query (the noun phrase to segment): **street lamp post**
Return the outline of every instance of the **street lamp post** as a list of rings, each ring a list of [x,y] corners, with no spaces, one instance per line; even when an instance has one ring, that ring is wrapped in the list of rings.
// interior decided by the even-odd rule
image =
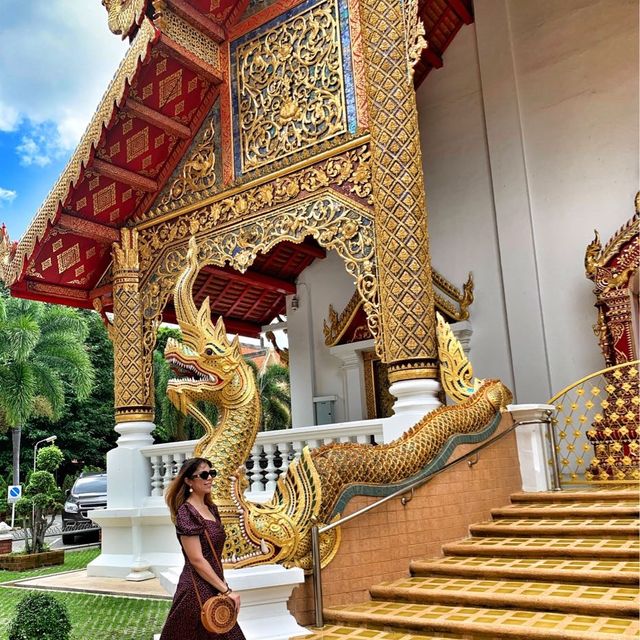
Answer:
[[[34,446],[33,451],[33,471],[35,474],[37,462],[37,449],[40,444],[45,443],[52,443],[58,438],[55,434],[44,439],[37,441]],[[32,530],[32,534],[34,537],[34,545],[35,543],[35,504],[32,504],[32,517],[31,522]]]
[[[35,443],[34,447],[33,464],[33,470],[35,473],[36,469],[36,460],[37,448],[40,444],[45,443],[45,442],[50,443],[54,442],[57,438],[57,436],[56,435],[52,435]]]

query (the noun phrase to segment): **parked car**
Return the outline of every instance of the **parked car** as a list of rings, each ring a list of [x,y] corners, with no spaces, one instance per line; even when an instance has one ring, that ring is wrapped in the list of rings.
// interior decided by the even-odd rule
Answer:
[[[99,526],[91,520],[91,511],[107,508],[107,475],[103,473],[93,473],[82,475],[77,479],[66,497],[62,516],[63,524],[62,542],[66,544],[73,543],[75,536],[95,536],[99,530]]]

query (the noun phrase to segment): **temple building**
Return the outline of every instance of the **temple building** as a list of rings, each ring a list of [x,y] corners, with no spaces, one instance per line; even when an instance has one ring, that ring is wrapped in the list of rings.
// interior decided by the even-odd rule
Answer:
[[[104,0],[109,28],[131,44],[74,154],[21,240],[0,239],[0,274],[14,296],[96,310],[103,315],[114,344],[117,448],[108,454],[109,507],[96,518],[104,530],[102,554],[88,569],[94,575],[141,580],[160,574],[168,583],[181,558],[161,495],[179,463],[194,452],[195,442],[154,445],[152,354],[161,321],[194,327],[208,297],[212,327],[222,317],[228,334],[270,340],[291,379],[291,431],[259,434],[247,453],[248,497],[266,503],[290,464],[306,464],[303,452],[332,442],[389,445],[438,407],[464,406],[447,385],[436,312],[449,324],[479,378],[500,380],[514,394],[498,429],[507,429],[506,416],[531,422],[470,463],[415,491],[415,517],[409,502],[346,524],[325,569],[326,597],[334,622],[406,628],[372,610],[361,620],[340,608],[366,596],[371,585],[406,575],[409,560],[435,554],[519,492],[614,481],[638,485],[637,403],[639,226],[638,3],[634,0],[223,0]],[[545,411],[562,426],[572,384],[608,367],[623,367],[601,375],[610,401],[596,416],[583,409],[584,433],[557,435],[555,479],[547,455]],[[424,469],[439,469],[451,455],[490,436],[498,423],[443,447]],[[288,604],[300,624],[312,621],[309,577]],[[405,485],[393,480],[385,492],[357,494],[332,514],[352,511]],[[551,604],[549,610],[575,616],[578,635],[529,637],[591,637],[578,619],[587,609]],[[455,634],[485,632],[443,621],[428,629]],[[567,460],[577,441],[584,451],[574,469]],[[631,623],[611,605],[611,614],[630,635]],[[374,562],[356,543],[360,539],[382,556]],[[406,550],[395,553],[393,539],[406,534]],[[395,531],[379,542],[376,526]],[[253,567],[235,554],[240,573]],[[527,609],[526,619],[533,629],[540,621]],[[525,606],[515,599],[505,609]]]

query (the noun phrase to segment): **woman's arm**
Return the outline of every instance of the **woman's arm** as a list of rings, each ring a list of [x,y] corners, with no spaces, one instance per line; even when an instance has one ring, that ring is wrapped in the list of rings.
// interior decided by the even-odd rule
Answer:
[[[200,576],[215,588],[222,593],[226,592],[228,588],[227,584],[217,576],[209,562],[203,557],[202,548],[199,536],[182,536],[180,537],[183,548],[191,564]]]

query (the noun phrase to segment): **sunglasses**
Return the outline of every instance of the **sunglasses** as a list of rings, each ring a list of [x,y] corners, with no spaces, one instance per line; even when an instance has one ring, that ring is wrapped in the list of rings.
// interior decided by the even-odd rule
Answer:
[[[191,479],[201,478],[204,482],[205,481],[210,478],[215,478],[217,474],[217,470],[212,469],[208,471],[206,471],[206,470],[194,475],[190,476]]]

